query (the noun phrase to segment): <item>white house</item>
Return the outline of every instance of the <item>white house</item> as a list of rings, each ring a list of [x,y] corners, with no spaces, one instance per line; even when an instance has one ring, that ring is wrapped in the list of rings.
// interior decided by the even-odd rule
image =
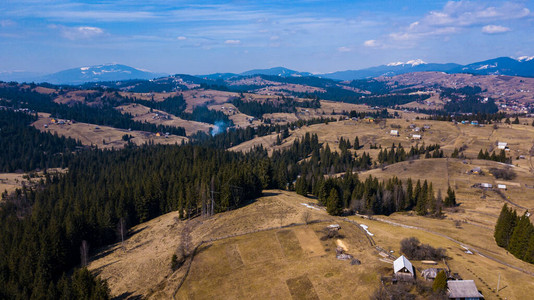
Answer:
[[[492,188],[492,184],[488,183],[481,183],[481,186],[484,188]]]
[[[418,140],[422,138],[423,137],[419,134],[413,134],[412,137],[412,139],[414,139]]]
[[[398,130],[391,130],[390,133],[390,135],[395,136],[399,136],[399,134]]]
[[[507,186],[503,184],[498,184],[497,187],[498,189],[502,189],[506,190],[507,188]]]
[[[400,257],[396,259],[393,263],[394,269],[394,273],[397,278],[406,278],[410,279],[415,277],[415,271],[413,266],[411,263],[405,256],[401,255]]]
[[[497,144],[498,149],[499,149],[503,150],[507,148],[507,142],[498,142],[498,146]]]

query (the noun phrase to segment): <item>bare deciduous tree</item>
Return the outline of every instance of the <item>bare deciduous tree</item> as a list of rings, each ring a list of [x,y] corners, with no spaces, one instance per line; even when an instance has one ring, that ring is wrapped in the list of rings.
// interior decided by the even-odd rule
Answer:
[[[88,265],[88,261],[89,247],[88,242],[85,240],[83,240],[80,247],[81,262],[81,266],[84,267]]]

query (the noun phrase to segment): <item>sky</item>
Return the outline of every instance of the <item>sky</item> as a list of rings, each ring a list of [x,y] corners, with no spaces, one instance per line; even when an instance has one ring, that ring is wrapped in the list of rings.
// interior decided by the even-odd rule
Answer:
[[[417,59],[438,63],[453,62],[463,64],[504,56],[515,57],[534,55],[534,3],[530,1],[469,1],[399,0],[324,1],[312,0],[274,1],[213,1],[149,0],[140,1],[120,0],[115,1],[19,0],[0,0],[0,71],[23,71],[49,73],[71,68],[109,63],[118,63],[155,72],[198,74],[225,72],[237,73],[252,69],[282,66],[301,71],[320,73],[363,68],[395,62]]]

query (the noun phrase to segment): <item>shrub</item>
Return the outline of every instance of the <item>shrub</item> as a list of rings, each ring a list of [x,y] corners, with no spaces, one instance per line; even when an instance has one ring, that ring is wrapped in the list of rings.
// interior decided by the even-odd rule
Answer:
[[[411,238],[406,238],[401,241],[401,252],[405,254],[407,258],[411,259],[420,260],[428,259],[435,260],[439,260],[445,258],[445,249],[441,248],[435,248],[427,244],[422,244],[418,239],[414,237],[409,237]]]
[[[516,178],[516,173],[510,168],[501,169],[495,168],[491,168],[490,171],[491,174],[497,179],[512,180]]]

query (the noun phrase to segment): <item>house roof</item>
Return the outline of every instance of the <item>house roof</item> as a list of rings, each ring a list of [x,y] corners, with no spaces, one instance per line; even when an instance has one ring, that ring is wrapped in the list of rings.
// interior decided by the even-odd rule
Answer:
[[[402,255],[394,261],[394,273],[396,273],[402,269],[404,266],[410,273],[414,274],[413,267],[413,266],[411,263],[405,256]]]
[[[483,298],[483,296],[478,290],[473,280],[448,280],[447,283],[449,294],[449,298]]]

